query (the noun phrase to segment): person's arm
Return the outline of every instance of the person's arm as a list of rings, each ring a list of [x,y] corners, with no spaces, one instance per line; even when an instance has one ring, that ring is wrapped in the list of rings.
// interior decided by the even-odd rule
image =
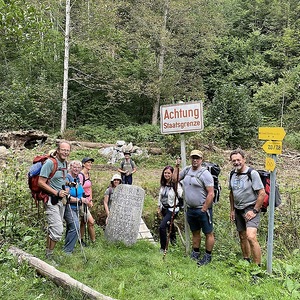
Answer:
[[[253,219],[260,211],[262,205],[266,194],[265,193],[265,189],[263,188],[257,191],[257,199],[254,207],[253,210],[248,211],[245,216],[246,219],[249,220]]]
[[[207,195],[206,199],[202,207],[202,211],[207,211],[211,206],[213,202],[214,194],[214,187],[212,186],[208,186],[206,187]]]
[[[125,174],[127,172],[123,170],[124,169],[118,168],[118,172],[122,173],[120,174]]]
[[[106,214],[107,218],[109,215],[109,206],[108,208],[109,195],[104,195],[104,200],[103,201]]]
[[[62,189],[58,191],[57,191],[54,189],[49,185],[47,183],[48,178],[43,177],[39,176],[38,182],[38,186],[42,189],[47,193],[50,195],[54,196],[58,196],[58,197],[62,198],[68,195],[68,192]]]
[[[234,203],[234,199],[232,190],[231,189],[229,194],[230,208],[230,220],[233,221],[235,220],[235,216]]]
[[[138,168],[134,167],[131,173],[132,174],[136,172],[138,170],[136,169]]]

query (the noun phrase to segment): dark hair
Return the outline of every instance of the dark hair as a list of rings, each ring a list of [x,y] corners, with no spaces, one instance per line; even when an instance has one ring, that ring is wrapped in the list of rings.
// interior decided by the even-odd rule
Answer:
[[[245,152],[240,148],[238,148],[234,150],[230,153],[230,161],[232,157],[232,155],[239,154],[244,158],[245,158]]]
[[[169,165],[165,167],[164,168],[162,172],[160,182],[161,186],[166,186],[166,180],[164,176],[164,174],[165,170],[169,170],[173,173],[174,172],[174,168],[171,166]],[[172,184],[173,186],[173,183]]]

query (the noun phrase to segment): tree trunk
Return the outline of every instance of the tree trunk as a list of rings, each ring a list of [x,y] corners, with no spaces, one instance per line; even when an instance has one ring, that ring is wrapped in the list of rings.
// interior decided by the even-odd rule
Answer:
[[[80,291],[84,294],[91,299],[113,300],[113,298],[101,294],[69,276],[68,274],[61,272],[52,266],[37,258],[13,246],[8,249],[8,252],[17,257],[18,257],[18,261],[27,261],[30,266],[34,267],[37,271],[41,275],[49,278],[58,285],[67,288],[71,288],[76,289]]]
[[[63,90],[62,106],[61,123],[61,135],[63,135],[66,129],[67,115],[67,107],[68,87],[68,79],[69,59],[69,47],[70,27],[70,0],[66,0],[66,15],[65,36],[65,48],[64,65],[64,69]]]
[[[161,40],[161,44],[159,58],[159,62],[158,69],[159,73],[158,84],[158,90],[155,103],[154,104],[152,116],[152,125],[157,125],[158,119],[159,110],[161,94],[161,85],[163,74],[163,70],[165,53],[166,45],[165,46],[166,40],[165,42],[166,36],[167,25],[167,21],[169,6],[169,0],[166,0],[165,3],[164,20],[162,29]]]

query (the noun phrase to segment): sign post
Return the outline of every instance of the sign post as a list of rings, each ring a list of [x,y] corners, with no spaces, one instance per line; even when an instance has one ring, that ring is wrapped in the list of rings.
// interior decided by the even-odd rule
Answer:
[[[160,107],[161,133],[164,134],[168,134],[181,133],[181,152],[182,168],[186,167],[186,149],[184,133],[187,132],[199,131],[203,130],[203,107],[202,100],[198,102],[193,102],[181,103],[166,105]],[[184,200],[184,208],[185,234],[185,238],[186,254],[188,254],[190,249],[190,241],[189,228],[186,215],[187,206]]]
[[[272,272],[272,262],[273,250],[274,228],[274,222],[275,200],[275,195],[276,173],[276,166],[277,154],[282,154],[282,141],[286,133],[282,127],[259,127],[259,140],[267,140],[262,147],[266,153],[272,155],[266,158],[266,164],[265,166],[268,171],[270,171],[270,183],[269,206],[268,231],[267,254],[267,272],[271,274]]]

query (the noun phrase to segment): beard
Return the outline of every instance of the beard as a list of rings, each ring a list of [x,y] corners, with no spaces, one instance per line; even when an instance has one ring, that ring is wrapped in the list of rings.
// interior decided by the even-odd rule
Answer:
[[[235,170],[237,173],[240,173],[242,169],[242,165],[240,164],[236,164],[235,166],[234,164]]]

